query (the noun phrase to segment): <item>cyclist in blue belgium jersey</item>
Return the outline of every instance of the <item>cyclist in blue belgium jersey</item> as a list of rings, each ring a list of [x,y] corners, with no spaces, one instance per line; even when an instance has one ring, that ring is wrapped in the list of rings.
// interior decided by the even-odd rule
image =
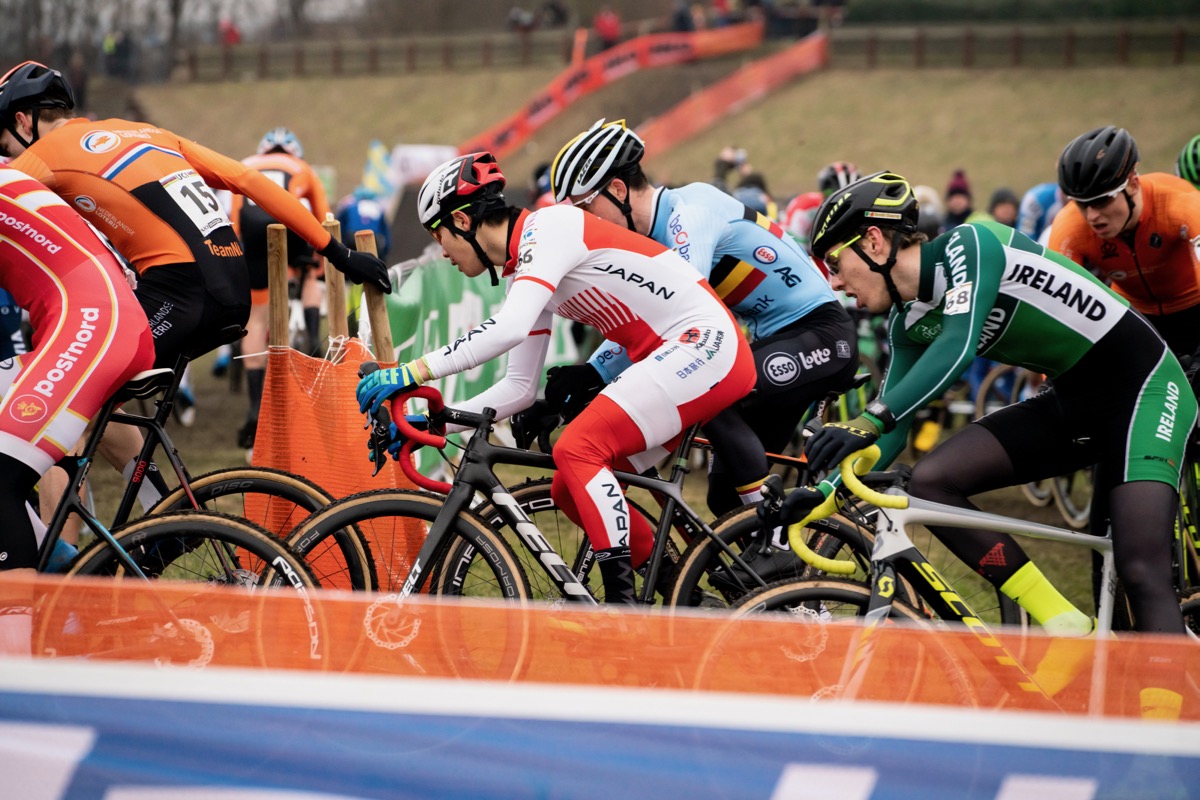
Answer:
[[[550,169],[556,201],[568,200],[607,220],[621,224],[674,249],[708,280],[715,292],[743,323],[751,339],[757,371],[756,391],[752,397],[706,424],[703,430],[715,447],[707,500],[711,511],[719,514],[760,497],[759,488],[768,471],[764,449],[777,452],[787,445],[807,407],[827,393],[847,387],[858,367],[855,325],[810,257],[776,223],[708,183],[695,183],[672,189],[651,186],[640,165],[645,143],[621,121],[600,121],[562,147]],[[561,369],[547,387],[547,398],[592,390],[615,378],[629,362],[624,353],[605,342],[587,364]]]

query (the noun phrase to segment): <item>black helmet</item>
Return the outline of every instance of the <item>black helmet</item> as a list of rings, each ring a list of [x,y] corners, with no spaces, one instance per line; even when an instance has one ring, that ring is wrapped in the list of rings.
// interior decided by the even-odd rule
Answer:
[[[0,125],[7,126],[11,124],[17,112],[37,108],[64,108],[70,110],[76,106],[72,90],[60,72],[33,61],[27,61],[12,69],[0,79]]]
[[[1088,132],[1072,140],[1063,151],[1058,162],[1058,184],[1067,197],[1074,200],[1090,201],[1117,192],[1127,182],[1139,159],[1138,149],[1134,140],[1127,130],[1113,126],[1105,126]]]
[[[919,215],[918,203],[911,186],[904,178],[891,172],[883,171],[867,176],[828,196],[819,207],[813,219],[811,247],[814,255],[822,259],[832,247],[853,237],[863,226],[874,225],[884,229],[894,229],[904,233],[916,232]]]

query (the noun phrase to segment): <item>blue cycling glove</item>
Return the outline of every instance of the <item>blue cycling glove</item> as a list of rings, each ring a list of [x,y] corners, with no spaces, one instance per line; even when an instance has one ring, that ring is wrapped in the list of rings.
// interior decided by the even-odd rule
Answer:
[[[359,381],[356,391],[360,412],[377,414],[384,402],[406,389],[423,384],[416,367],[416,362],[409,363],[395,368],[377,370],[369,373]]]

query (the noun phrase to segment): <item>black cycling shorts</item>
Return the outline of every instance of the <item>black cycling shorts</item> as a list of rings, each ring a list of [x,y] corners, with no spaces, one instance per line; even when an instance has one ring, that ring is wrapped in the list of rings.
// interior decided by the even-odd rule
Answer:
[[[227,342],[223,329],[234,325],[245,327],[250,311],[250,291],[244,262],[240,258],[223,257],[204,264],[194,263],[164,265],[148,268],[139,278],[135,293],[147,316],[155,340],[155,368],[173,368],[182,353],[197,356]]]

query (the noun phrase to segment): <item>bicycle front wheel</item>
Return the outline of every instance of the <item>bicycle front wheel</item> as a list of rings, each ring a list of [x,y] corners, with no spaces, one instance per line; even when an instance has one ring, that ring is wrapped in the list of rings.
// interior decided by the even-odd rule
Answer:
[[[766,559],[745,551],[762,527],[755,506],[745,506],[728,513],[713,523],[713,536],[697,536],[680,557],[669,593],[667,605],[677,607],[728,608],[750,592],[774,581],[797,579],[808,574],[809,567],[789,550],[774,550]],[[828,552],[817,551],[832,558],[842,550],[841,543],[852,541],[859,534],[852,525],[836,518],[815,522],[809,533],[810,542],[817,541],[816,537],[834,530],[840,530],[836,546]],[[740,556],[752,572],[742,569],[733,558],[733,554]],[[870,543],[868,539],[855,550],[869,554]]]
[[[245,518],[284,538],[306,517],[333,502],[334,497],[310,480],[290,472],[262,467],[236,467],[214,471],[189,480],[189,487],[200,508]],[[325,546],[307,552],[304,557],[323,588],[372,589],[377,586],[369,546],[360,531],[349,525],[327,540]],[[161,498],[147,514],[153,514],[194,508],[182,485]]]
[[[853,581],[810,579],[777,582],[744,595],[730,610],[734,620],[716,636],[698,671],[697,687],[717,690],[762,685],[777,686],[781,678],[787,680],[789,690],[814,699],[833,699],[849,697],[907,702],[916,699],[927,671],[923,644],[896,661],[903,667],[892,665],[887,680],[857,682],[850,679],[850,666],[860,666],[857,647],[863,647],[862,642],[837,631],[838,627],[854,629],[866,613],[871,594],[869,587]],[[930,624],[919,611],[901,600],[893,602],[891,620],[924,628]],[[751,619],[789,622],[785,627],[749,625]],[[876,653],[875,664],[887,660],[887,653]]]
[[[287,543],[301,555],[321,546],[333,533],[350,525],[358,528],[369,538],[382,591],[398,594],[407,581],[415,559],[432,526],[444,509],[445,496],[409,490],[379,490],[346,496],[309,517],[294,530]],[[503,538],[472,512],[462,511],[452,521],[451,534],[440,551],[433,556],[423,591],[435,595],[457,598],[524,602],[530,598],[530,589],[521,565]],[[522,674],[528,663],[529,622],[525,614],[472,614],[470,607],[441,608],[436,633],[447,671],[462,677],[508,680]],[[397,597],[385,597],[373,604],[364,621],[367,637],[355,631],[354,650],[347,661],[354,664],[367,640],[385,650],[404,649],[415,632],[412,615],[406,614]],[[454,571],[445,568],[445,555],[464,544],[474,556]]]
[[[68,580],[43,606],[35,652],[48,656],[153,658],[156,662],[199,666],[209,662],[219,651],[219,664],[325,669],[328,657],[323,618],[312,597],[317,584],[305,562],[265,530],[243,519],[211,512],[187,511],[144,517],[111,531],[116,547],[101,537],[78,555],[65,574],[109,579],[86,587]],[[265,593],[261,599],[236,603],[228,593],[213,590],[220,586]],[[153,581],[162,591],[137,591],[136,582]],[[80,597],[92,600],[81,606]]]

